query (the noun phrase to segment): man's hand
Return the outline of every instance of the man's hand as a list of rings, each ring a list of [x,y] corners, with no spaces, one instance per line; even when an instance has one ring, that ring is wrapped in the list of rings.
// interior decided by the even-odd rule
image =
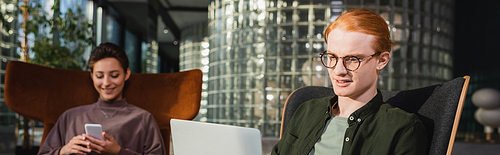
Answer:
[[[90,143],[85,135],[79,135],[72,138],[69,143],[62,147],[59,153],[61,155],[77,154],[81,154],[90,153],[91,151],[91,149],[86,148],[86,146],[88,147]]]
[[[113,137],[103,132],[102,135],[105,140],[102,141],[89,136],[87,138],[88,141],[90,141],[90,144],[88,145],[91,150],[99,154],[118,154],[121,148]]]

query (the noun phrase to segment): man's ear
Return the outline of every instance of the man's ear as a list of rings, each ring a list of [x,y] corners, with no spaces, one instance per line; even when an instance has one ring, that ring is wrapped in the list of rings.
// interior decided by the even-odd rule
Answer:
[[[389,52],[385,51],[386,52],[383,52],[379,55],[377,63],[378,63],[377,66],[377,70],[379,71],[383,69],[388,63],[391,58],[391,56]]]

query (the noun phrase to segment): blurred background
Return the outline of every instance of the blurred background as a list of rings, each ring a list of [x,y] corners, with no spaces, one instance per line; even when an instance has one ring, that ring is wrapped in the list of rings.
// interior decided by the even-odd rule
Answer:
[[[301,86],[331,86],[329,76],[319,59],[319,54],[327,48],[322,36],[325,27],[342,13],[350,9],[362,7],[371,9],[382,16],[389,25],[395,45],[392,50],[392,59],[387,67],[380,72],[378,88],[384,90],[400,90],[413,89],[437,84],[469,74],[471,79],[456,141],[487,145],[499,142],[498,130],[494,124],[486,127],[474,119],[479,108],[473,103],[472,96],[478,89],[491,88],[476,102],[499,106],[483,110],[500,112],[500,66],[497,61],[500,57],[500,11],[497,7],[500,2],[487,0],[273,0],[0,0],[0,7],[0,63],[1,84],[0,103],[0,154],[15,154],[15,150],[38,149],[42,134],[43,124],[17,115],[6,106],[3,99],[3,84],[6,65],[10,60],[20,60],[50,67],[83,70],[87,70],[86,63],[91,50],[100,43],[111,42],[124,48],[129,57],[131,71],[135,73],[169,73],[200,68],[203,72],[203,89],[200,113],[195,120],[200,121],[256,128],[260,130],[264,138],[276,139],[279,135],[283,106],[289,94]],[[33,135],[27,140],[21,138],[26,134]]]

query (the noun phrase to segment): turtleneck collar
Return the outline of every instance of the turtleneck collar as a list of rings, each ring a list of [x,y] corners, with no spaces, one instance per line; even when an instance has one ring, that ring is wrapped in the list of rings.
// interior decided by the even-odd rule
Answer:
[[[97,102],[98,105],[99,103],[99,106],[104,107],[119,107],[123,106],[128,103],[127,102],[125,98],[123,98],[119,100],[112,101],[108,101],[102,100],[100,97]]]

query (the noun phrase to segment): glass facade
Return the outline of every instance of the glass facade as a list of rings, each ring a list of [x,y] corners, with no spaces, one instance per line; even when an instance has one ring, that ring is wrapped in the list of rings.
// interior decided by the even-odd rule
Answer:
[[[195,120],[206,121],[207,117],[207,108],[206,110],[207,102],[208,77],[209,67],[209,57],[208,59],[209,51],[209,44],[207,36],[208,35],[207,26],[207,22],[196,24],[184,29],[181,34],[181,39],[179,48],[180,54],[179,56],[180,60],[180,71],[183,71],[195,69],[199,69],[203,71],[203,76],[201,108],[199,113]]]
[[[234,125],[259,128],[265,137],[278,137],[279,133],[282,110],[287,97],[294,90],[300,87],[309,85],[326,86],[331,86],[327,71],[321,64],[318,54],[324,51],[326,47],[323,38],[323,32],[326,26],[346,10],[363,7],[373,10],[384,18],[389,23],[393,41],[396,43],[391,53],[392,59],[387,67],[380,72],[378,87],[384,90],[401,90],[417,88],[443,82],[452,78],[452,68],[453,8],[454,2],[450,0],[435,1],[427,0],[345,0],[341,1],[321,0],[214,0],[209,7],[209,21],[208,26],[210,45],[209,57],[208,90],[206,121]]]
[[[7,66],[8,61],[13,60],[18,60],[19,56],[16,51],[18,50],[17,41],[18,33],[16,29],[18,24],[17,19],[17,0],[12,0],[10,1],[4,1],[0,2],[0,9],[2,17],[3,15],[0,25],[0,38],[1,36],[0,45],[0,49],[1,53],[0,58],[0,72],[1,76],[0,93],[0,125],[3,126],[14,125],[16,121],[15,114],[6,106],[4,98],[4,90],[5,70]]]
[[[0,141],[0,152],[7,154],[15,154],[15,125],[17,121],[15,113],[8,108],[5,102],[4,97],[4,90],[5,72],[8,62],[12,60],[17,60],[20,56],[17,52],[18,48],[17,43],[17,38],[19,34],[17,29],[19,25],[18,22],[18,15],[17,17],[18,7],[17,9],[18,1],[16,0],[5,0],[0,2],[0,13],[1,17],[0,26],[0,76],[1,77],[0,82],[0,135],[3,138]]]

